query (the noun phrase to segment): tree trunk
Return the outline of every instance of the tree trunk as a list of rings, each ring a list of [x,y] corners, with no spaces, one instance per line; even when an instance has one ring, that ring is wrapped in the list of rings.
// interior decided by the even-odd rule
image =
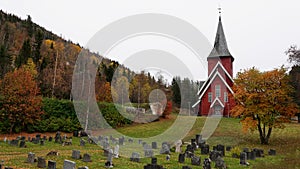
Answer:
[[[261,127],[261,123],[260,118],[257,118],[258,122],[258,124],[257,125],[260,137],[260,140],[262,145],[268,145],[269,143],[269,139],[271,135],[272,130],[272,126],[271,128],[269,125],[267,134],[266,136],[265,129],[266,128],[265,124],[263,124],[263,128]]]

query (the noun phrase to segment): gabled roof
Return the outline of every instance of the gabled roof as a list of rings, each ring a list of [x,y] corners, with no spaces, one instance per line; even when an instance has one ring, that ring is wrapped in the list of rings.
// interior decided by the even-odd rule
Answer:
[[[198,92],[200,94],[199,99],[200,100],[203,96],[211,84],[217,76],[218,76],[228,89],[232,94],[234,94],[233,90],[231,88],[220,74],[217,70],[216,72],[212,78],[207,80],[208,84],[206,85],[204,85],[202,86],[206,88],[201,92],[200,90],[200,93]]]
[[[234,81],[232,77],[231,77],[229,73],[228,73],[224,67],[220,62],[219,60],[218,62],[213,69],[208,77],[208,78],[202,86],[201,84],[201,87],[199,91],[198,90],[197,95],[200,95],[200,93],[204,88],[208,82],[212,77],[216,71],[216,69],[220,66],[221,68],[233,83]]]
[[[216,97],[212,104],[210,106],[211,109],[215,104],[217,101],[218,101],[220,105],[224,108],[225,106],[224,105],[218,97]]]
[[[220,57],[232,57],[233,61],[234,59],[229,51],[227,44],[227,43],[224,32],[221,19],[221,16],[220,16],[216,35],[214,45],[214,47],[211,52],[207,59],[211,58]]]

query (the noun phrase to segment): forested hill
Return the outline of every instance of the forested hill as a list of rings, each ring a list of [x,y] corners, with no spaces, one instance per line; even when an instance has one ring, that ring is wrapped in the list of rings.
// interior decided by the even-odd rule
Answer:
[[[29,15],[25,21],[12,14],[4,13],[1,9],[0,14],[0,80],[4,77],[6,73],[14,70],[25,64],[30,64],[34,63],[37,71],[37,78],[43,97],[52,97],[52,92],[55,97],[61,99],[69,99],[70,95],[73,69],[76,59],[82,48],[79,44],[76,44],[69,40],[68,41],[58,36],[35,23],[33,23],[31,18]],[[115,67],[122,67],[120,69],[125,76],[133,76],[134,73],[117,62],[104,58],[102,64],[99,68],[98,80],[99,84],[95,84],[99,87],[107,87],[106,81],[111,80]],[[53,91],[53,84],[55,64],[57,62],[56,76],[55,77],[56,82]],[[99,58],[102,57],[89,51],[89,55]],[[109,99],[103,101],[109,101]]]

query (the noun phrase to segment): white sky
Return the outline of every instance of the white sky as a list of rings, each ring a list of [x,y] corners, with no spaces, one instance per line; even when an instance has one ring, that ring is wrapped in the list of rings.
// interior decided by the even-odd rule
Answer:
[[[69,39],[84,46],[93,35],[103,27],[114,21],[130,15],[146,13],[159,13],[171,15],[182,19],[190,23],[196,27],[207,37],[211,44],[213,44],[217,27],[218,17],[217,9],[220,3],[222,8],[222,17],[223,25],[228,44],[231,54],[235,57],[234,68],[235,75],[239,70],[255,66],[261,70],[269,70],[280,67],[282,64],[288,65],[285,53],[289,46],[294,44],[300,46],[300,0],[294,0],[235,0],[176,0],[105,0],[89,1],[63,0],[0,0],[0,9],[9,13],[15,14],[25,19],[27,14],[31,15],[33,21],[56,34],[61,35],[68,40]],[[206,77],[196,75],[197,79],[202,79]],[[114,59],[115,55],[110,57]]]

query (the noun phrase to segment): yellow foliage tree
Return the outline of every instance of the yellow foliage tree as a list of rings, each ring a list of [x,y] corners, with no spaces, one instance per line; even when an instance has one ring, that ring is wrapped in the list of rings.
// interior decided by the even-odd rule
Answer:
[[[291,97],[291,93],[293,92],[293,87],[289,83],[289,79],[284,68],[277,69],[270,71],[265,72],[261,72],[254,68],[249,69],[238,73],[233,88],[235,94],[234,97],[236,101],[236,106],[232,110],[233,116],[237,117],[241,117],[241,122],[245,131],[258,129],[260,138],[261,144],[268,144],[273,128],[284,128],[284,123],[289,122],[291,118],[298,112],[298,107],[293,101]]]

